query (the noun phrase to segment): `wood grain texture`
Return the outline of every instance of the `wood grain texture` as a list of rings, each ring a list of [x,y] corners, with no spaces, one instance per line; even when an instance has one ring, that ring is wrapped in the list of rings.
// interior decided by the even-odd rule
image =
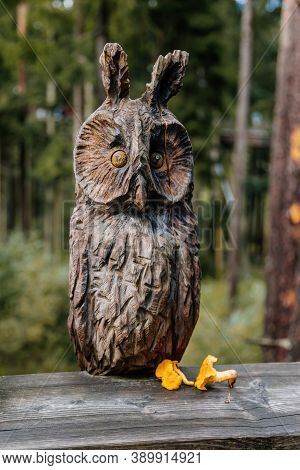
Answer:
[[[191,203],[193,187],[193,160],[192,147],[186,129],[167,108],[167,101],[180,90],[189,54],[182,51],[175,51],[159,58],[154,66],[151,79],[142,98],[130,100],[127,56],[119,44],[107,44],[100,59],[103,70],[103,83],[108,98],[87,120],[81,128],[74,151],[74,164],[76,184],[76,206],[72,215],[70,227],[70,311],[68,325],[80,368],[92,374],[121,374],[143,369],[153,369],[165,358],[180,360],[185,350],[198,318],[199,310],[199,285],[200,271],[198,253],[197,221]],[[124,162],[119,166],[114,165],[113,155],[118,152]],[[161,166],[155,166],[154,157],[161,161]]]
[[[162,388],[159,382],[151,377],[134,378],[113,376],[92,376],[84,372],[0,377],[0,449],[111,449],[115,448],[160,449],[196,448],[201,449],[297,449],[300,445],[300,363],[285,364],[260,364],[220,366],[219,370],[234,368],[238,370],[239,376],[235,387],[231,392],[231,401],[227,403],[228,389],[225,384],[216,385],[207,392],[202,392],[190,387],[183,387],[178,391],[170,392]],[[196,376],[198,368],[185,368],[185,372],[190,379]]]

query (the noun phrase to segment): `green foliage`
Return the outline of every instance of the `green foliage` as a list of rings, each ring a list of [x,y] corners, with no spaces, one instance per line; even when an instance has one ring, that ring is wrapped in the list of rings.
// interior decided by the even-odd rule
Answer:
[[[40,241],[33,237],[29,240],[25,240],[21,234],[14,234],[5,245],[0,246],[0,368],[0,374],[33,373],[44,371],[64,370],[76,367],[66,328],[66,322],[68,310],[67,281],[68,277],[67,262],[59,262],[49,253],[45,252],[43,245]]]
[[[263,280],[253,272],[251,277],[241,283],[237,309],[230,314],[228,294],[228,287],[225,279],[219,280],[206,278],[202,285],[200,317],[182,362],[186,365],[200,364],[207,354],[212,354],[219,358],[219,363],[238,363],[261,362],[262,358],[261,348],[258,344],[263,332],[263,316],[265,293],[265,286]]]
[[[48,144],[41,153],[39,160],[36,166],[35,175],[40,181],[49,182],[55,181],[62,177],[68,180],[72,172],[72,161],[70,157],[72,153],[72,142],[65,137],[68,128],[66,125],[60,127],[57,132],[52,138],[48,140]]]

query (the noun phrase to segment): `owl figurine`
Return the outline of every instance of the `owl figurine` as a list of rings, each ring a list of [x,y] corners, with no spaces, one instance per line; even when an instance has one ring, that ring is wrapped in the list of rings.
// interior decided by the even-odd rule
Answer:
[[[178,50],[158,58],[153,68],[151,80],[141,98],[133,100],[129,99],[129,85],[127,56],[119,44],[107,43],[100,58],[103,84],[107,96],[104,102],[81,126],[74,150],[74,167],[76,182],[76,205],[70,221],[70,309],[68,325],[80,368],[92,374],[125,374],[142,370],[152,370],[164,359],[180,360],[186,348],[198,318],[199,310],[199,269],[197,225],[191,202],[193,187],[193,161],[192,148],[186,129],[167,108],[167,102],[180,90],[188,59],[188,53]]]

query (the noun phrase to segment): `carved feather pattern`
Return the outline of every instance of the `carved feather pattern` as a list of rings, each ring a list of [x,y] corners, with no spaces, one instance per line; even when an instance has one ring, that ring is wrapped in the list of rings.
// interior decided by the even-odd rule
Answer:
[[[77,233],[75,228],[82,213],[90,212],[88,217],[89,221],[80,237],[85,240],[84,248],[78,259],[77,237],[71,240],[71,265],[77,269],[71,280],[71,308],[69,324],[72,334],[77,340],[77,354],[81,367],[93,373],[124,372],[140,368],[154,368],[165,356],[180,360],[198,316],[196,283],[198,283],[197,260],[195,244],[191,250],[188,238],[191,227],[188,227],[189,234],[178,230],[176,239],[170,219],[172,214],[167,212],[159,216],[155,215],[155,224],[150,223],[153,213],[146,217],[128,218],[126,214],[108,215],[104,211],[91,208],[83,207],[74,211],[71,223],[72,233]],[[193,224],[194,235],[196,239],[196,224]],[[98,229],[102,223],[101,234]]]
[[[105,45],[101,59],[104,86],[108,99],[87,120],[81,128],[74,151],[74,166],[76,182],[76,206],[71,218],[70,233],[70,309],[68,325],[80,367],[93,374],[126,373],[141,369],[153,369],[165,358],[180,360],[185,350],[198,318],[199,308],[199,284],[200,270],[198,256],[197,222],[191,206],[193,167],[192,147],[186,130],[166,107],[167,100],[180,89],[188,55],[180,50],[159,59],[154,67],[151,82],[144,96],[137,100],[129,100],[129,89],[127,56],[118,44]],[[124,163],[120,168],[113,165],[112,154],[122,152]],[[163,165],[157,168],[152,166],[150,156],[154,154],[163,160]]]

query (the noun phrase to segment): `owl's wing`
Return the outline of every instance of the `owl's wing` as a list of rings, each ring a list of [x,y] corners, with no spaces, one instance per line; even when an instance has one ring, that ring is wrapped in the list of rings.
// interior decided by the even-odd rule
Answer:
[[[85,369],[85,357],[83,350],[88,346],[87,337],[87,324],[86,305],[87,291],[89,279],[88,270],[88,245],[84,230],[84,225],[81,217],[82,213],[82,208],[78,205],[74,210],[71,220],[70,229],[70,258],[69,281],[69,285],[70,307],[68,321],[68,327],[70,335],[74,343],[76,353],[80,367]]]
[[[88,280],[88,256],[87,241],[83,233],[83,228],[77,227],[77,222],[80,216],[81,208],[77,207],[74,211],[71,219],[70,240],[70,248],[69,287],[69,294],[72,305],[76,308],[82,304],[87,290]]]
[[[81,369],[93,371],[96,362],[93,342],[94,330],[90,312],[92,298],[91,291],[91,271],[93,271],[92,263],[94,258],[92,241],[93,237],[91,231],[91,220],[94,220],[94,216],[86,207],[84,208],[79,204],[74,210],[71,218],[70,237],[70,271],[69,275],[70,281],[70,308],[68,320],[68,326],[69,332],[74,344],[77,357]],[[111,250],[114,241],[110,239],[100,244],[97,252],[97,268],[101,269],[102,264],[106,264],[108,256]]]

